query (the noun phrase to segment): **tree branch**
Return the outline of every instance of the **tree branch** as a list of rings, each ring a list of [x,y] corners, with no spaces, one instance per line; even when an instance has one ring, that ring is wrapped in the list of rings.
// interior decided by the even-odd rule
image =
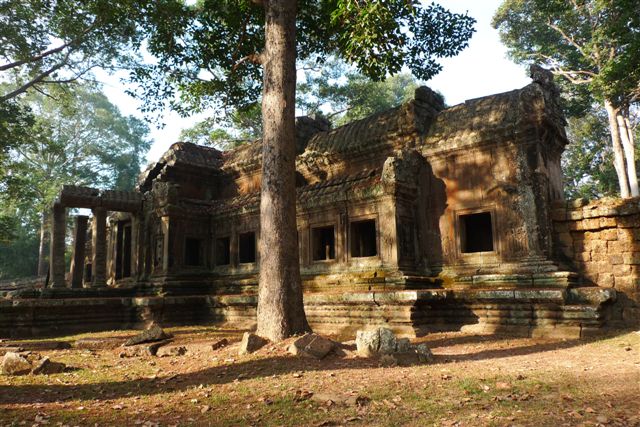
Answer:
[[[38,75],[31,80],[20,87],[9,93],[0,97],[0,101],[5,101],[17,96],[27,91],[31,87],[35,85],[65,65],[68,58],[68,53],[65,57],[65,59],[48,70]]]
[[[262,64],[264,59],[264,57],[263,53],[254,53],[250,55],[248,55],[240,59],[233,65],[232,70],[233,71],[235,72],[239,66],[246,62],[250,62],[256,64]]]
[[[572,38],[567,35],[561,28],[554,24],[552,24],[550,18],[547,22],[547,25],[554,30],[560,34],[565,41],[566,41],[577,49],[583,57],[591,59],[589,55],[586,54],[586,53],[580,45]]]
[[[0,65],[0,71],[5,71],[12,68],[18,67],[27,63],[39,61],[44,58],[50,55],[60,52],[66,48],[70,46],[78,44],[86,35],[88,33],[95,28],[96,24],[95,22],[81,32],[81,36],[80,36],[55,48],[50,49],[45,51],[26,59],[13,62],[2,65]]]

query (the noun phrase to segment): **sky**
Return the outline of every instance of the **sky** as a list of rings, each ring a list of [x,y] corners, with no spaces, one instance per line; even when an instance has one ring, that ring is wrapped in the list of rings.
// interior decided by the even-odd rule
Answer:
[[[475,32],[467,48],[456,57],[440,60],[444,70],[426,83],[429,87],[442,93],[445,97],[447,104],[454,105],[470,99],[511,90],[525,86],[530,82],[526,70],[507,59],[505,47],[501,44],[497,31],[491,27],[491,19],[502,0],[440,0],[435,1],[453,12],[467,13],[476,19]],[[189,127],[206,117],[206,113],[182,119],[177,113],[166,111],[164,115],[164,128],[156,128],[151,125],[151,137],[153,144],[147,156],[147,162],[156,161],[173,143],[178,141],[181,130]],[[104,85],[104,90],[111,102],[118,106],[123,114],[142,117],[138,109],[142,102],[125,94],[126,86],[120,83],[120,79],[123,75],[108,75],[103,72],[97,72],[97,77]]]

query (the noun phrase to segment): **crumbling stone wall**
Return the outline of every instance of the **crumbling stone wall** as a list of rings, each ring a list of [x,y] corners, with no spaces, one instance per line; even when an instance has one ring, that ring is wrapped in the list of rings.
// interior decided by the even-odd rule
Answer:
[[[609,314],[612,326],[620,326],[635,327],[640,325],[640,199],[603,199],[589,202],[583,199],[575,201],[556,203],[552,215],[554,225],[557,256],[560,261],[579,272],[585,285],[595,285],[605,288],[614,288],[617,292],[617,302]]]

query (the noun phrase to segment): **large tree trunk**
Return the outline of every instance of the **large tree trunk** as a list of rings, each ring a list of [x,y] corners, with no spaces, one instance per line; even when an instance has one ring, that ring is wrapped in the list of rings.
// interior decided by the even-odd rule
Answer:
[[[299,265],[299,252],[297,240],[295,182],[295,93],[296,77],[295,60],[296,56],[295,37],[296,0],[269,0],[264,2],[266,18],[266,47],[263,55],[264,81],[262,105],[263,131],[262,183],[260,213],[260,273],[257,317],[258,323],[257,334],[274,341],[279,341],[289,336],[309,330],[304,310]]]
[[[627,176],[624,154],[620,136],[620,131],[617,120],[617,110],[610,101],[605,100],[604,104],[608,115],[609,125],[612,141],[612,145],[614,157],[614,165],[618,178],[620,190],[620,194],[622,198],[630,198],[630,193],[629,182]]]
[[[45,276],[47,273],[49,265],[48,256],[47,257],[50,237],[50,232],[49,234],[50,226],[50,212],[45,209],[42,214],[40,234],[39,252],[38,257],[37,276]]]
[[[628,128],[628,110],[621,109],[616,116],[622,145],[624,150],[626,160],[628,181],[629,181],[630,191],[632,197],[636,197],[640,196],[640,192],[638,186],[638,181],[635,162],[635,152],[634,141],[631,129]]]

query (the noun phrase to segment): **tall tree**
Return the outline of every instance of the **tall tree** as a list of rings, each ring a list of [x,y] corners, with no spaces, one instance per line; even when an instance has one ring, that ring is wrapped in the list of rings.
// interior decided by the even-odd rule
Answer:
[[[437,5],[424,6],[416,0],[393,0],[385,2],[372,2],[352,0],[242,0],[201,0],[192,6],[184,6],[183,13],[176,13],[149,29],[149,51],[158,57],[158,63],[136,70],[133,81],[146,82],[140,87],[141,95],[152,101],[145,104],[148,110],[167,103],[183,113],[219,104],[245,106],[254,102],[262,93],[263,131],[261,213],[261,262],[258,307],[258,333],[274,341],[308,329],[303,307],[296,234],[295,201],[295,131],[294,126],[296,75],[295,61],[336,55],[353,64],[367,76],[378,80],[401,71],[406,66],[417,78],[428,79],[441,69],[436,58],[456,55],[466,44],[472,33],[473,18],[451,13]]]
[[[495,15],[493,24],[500,32],[502,40],[507,46],[513,59],[522,63],[539,63],[545,65],[567,82],[570,90],[584,92],[580,86],[585,86],[594,100],[600,103],[607,112],[615,168],[622,198],[640,196],[636,171],[634,141],[629,115],[631,106],[640,100],[640,3],[635,0],[505,0]]]
[[[162,13],[171,13],[172,1],[128,0],[109,1],[97,0],[66,0],[58,1],[36,0],[5,0],[0,3],[0,78],[9,83],[0,94],[0,103],[19,96],[29,90],[47,91],[52,85],[65,84],[91,76],[90,71],[97,67],[112,69],[118,66],[131,65],[131,61],[139,59],[136,52],[140,48],[144,35],[138,30],[141,24],[151,19],[159,20]]]
[[[322,64],[318,67],[313,64],[308,64],[303,67],[304,73],[304,81],[297,83],[297,107],[307,114],[321,113],[331,120],[334,124],[339,126],[375,113],[387,110],[413,98],[415,89],[420,85],[419,81],[409,73],[405,72],[387,77],[383,80],[372,80],[341,60],[331,59]]]
[[[39,223],[40,237],[39,274],[46,273],[45,250],[45,240],[48,235],[48,214],[50,205],[63,184],[70,184],[129,189],[134,187],[143,160],[150,145],[147,126],[138,119],[122,116],[116,107],[95,87],[74,85],[66,88],[53,88],[49,97],[33,92],[22,99],[36,117],[26,130],[21,141],[10,149],[0,181],[0,199],[4,208],[0,215],[4,214],[5,218],[18,217],[19,221],[12,224],[23,230],[19,233],[24,236]],[[10,239],[10,243],[15,243],[17,239]]]

